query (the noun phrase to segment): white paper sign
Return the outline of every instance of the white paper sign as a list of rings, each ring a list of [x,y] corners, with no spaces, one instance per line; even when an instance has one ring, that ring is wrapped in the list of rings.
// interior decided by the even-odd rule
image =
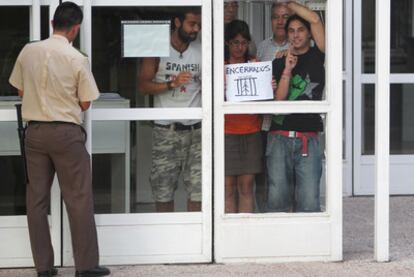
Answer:
[[[231,102],[235,102],[272,99],[274,96],[271,83],[272,79],[272,64],[271,60],[266,62],[259,62],[235,64],[230,64],[225,66],[226,82],[226,101]]]
[[[168,57],[170,48],[170,21],[138,21],[122,21],[123,42],[122,49],[123,57]]]

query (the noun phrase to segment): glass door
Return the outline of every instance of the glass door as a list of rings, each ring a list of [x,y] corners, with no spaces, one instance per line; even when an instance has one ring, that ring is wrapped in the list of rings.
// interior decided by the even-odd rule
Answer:
[[[412,1],[391,1],[391,43],[390,108],[390,194],[413,194],[414,190],[411,181],[414,176],[412,169],[414,165],[414,128],[411,122],[413,118],[412,107],[414,103],[414,69],[413,65],[414,55],[414,5]],[[364,1],[356,0],[354,4],[354,131],[354,194],[359,195],[369,195],[374,193],[374,132],[375,120],[374,116],[375,104],[375,14],[371,12],[375,10],[375,0]]]
[[[20,154],[20,150],[17,131],[15,104],[20,103],[16,89],[9,85],[8,80],[18,54],[25,44],[30,41],[43,39],[49,37],[50,28],[49,23],[59,0],[41,1],[6,0],[0,2],[0,34],[4,43],[0,44],[0,166],[0,173],[2,177],[0,189],[0,236],[2,240],[2,246],[0,250],[0,267],[33,266],[26,215],[24,174]],[[55,252],[54,258],[56,265],[60,265],[61,253],[61,231],[60,202],[59,189],[55,180],[52,189],[49,219],[52,242]]]
[[[254,81],[259,76],[238,76],[234,79],[228,75],[244,72],[255,72],[267,67],[261,65],[254,68],[254,62],[237,67],[224,67],[225,57],[243,57],[240,49],[247,49],[248,39],[245,31],[234,32],[227,24],[228,31],[225,40],[223,15],[228,16],[223,7],[230,4],[219,1],[212,3],[215,16],[214,25],[214,149],[215,192],[214,196],[215,210],[214,240],[215,258],[217,262],[233,262],[308,261],[315,260],[336,261],[342,259],[342,146],[342,95],[341,90],[343,81],[342,54],[342,13],[343,1],[329,1],[296,1],[309,4],[325,21],[326,42],[325,71],[326,80],[324,94],[315,101],[250,101],[242,102],[229,100],[229,94],[224,95],[225,88],[238,81],[234,88],[235,95],[230,94],[231,99],[243,96],[257,96]],[[319,141],[319,145],[314,147],[315,153],[322,153],[321,163],[322,173],[313,187],[320,204],[308,210],[300,206],[298,198],[295,204],[282,211],[278,211],[269,204],[270,196],[277,198],[281,191],[267,189],[267,208],[262,209],[258,203],[251,205],[246,196],[251,192],[246,180],[252,174],[247,172],[257,172],[260,162],[257,156],[259,142],[253,143],[255,139],[251,133],[241,133],[229,127],[237,121],[241,124],[246,121],[254,122],[258,116],[276,115],[272,120],[279,124],[291,114],[320,118],[323,123],[323,131],[313,134],[315,141]],[[256,41],[259,36],[255,24],[271,24],[269,15],[263,15],[263,10],[270,12],[270,4],[265,1],[243,2],[239,1],[239,18],[249,22],[250,31]],[[284,171],[286,164],[282,162],[271,168],[270,154],[275,150],[275,141],[282,138],[291,139],[306,149],[305,143],[311,141],[308,137],[305,142],[297,140],[297,132],[282,131],[273,136],[267,135],[267,145],[265,155],[268,176],[275,179],[290,174]],[[245,160],[252,159],[248,164],[239,166],[238,154]],[[253,182],[256,190],[263,184],[256,177]],[[280,200],[282,201],[294,198],[293,193]],[[309,179],[304,179],[302,184],[306,186],[310,185]],[[256,15],[253,17],[241,17],[244,15]],[[234,187],[234,176],[238,176]],[[308,75],[305,79],[312,83]],[[233,46],[234,56],[230,55]],[[292,77],[299,79],[299,74]],[[301,175],[296,174],[296,181]],[[253,202],[258,201],[257,195]],[[270,20],[263,22],[262,18]],[[299,165],[293,170],[299,170]],[[271,16],[276,19],[277,14]]]
[[[211,227],[212,148],[211,129],[212,119],[211,56],[211,1],[203,0],[171,1],[144,1],[124,0],[118,1],[96,0],[92,1],[77,1],[83,6],[84,21],[79,44],[91,59],[92,70],[101,93],[100,98],[94,102],[92,110],[86,114],[86,123],[89,140],[89,149],[92,154],[93,186],[101,264],[173,263],[211,262],[212,225]],[[194,41],[190,42],[191,47],[200,52],[199,61],[177,70],[193,72],[192,79],[201,85],[201,104],[190,107],[159,107],[159,98],[142,94],[142,76],[145,72],[147,64],[157,60],[156,66],[161,67],[160,54],[168,59],[172,53],[168,46],[174,41],[170,38],[170,27],[174,25],[178,15],[189,9],[198,10],[201,16],[201,30]],[[174,169],[169,161],[157,169],[153,166],[159,159],[157,142],[170,148],[167,143],[176,132],[192,133],[191,145],[201,145],[201,149],[192,149],[189,155],[178,151],[173,154],[188,161]],[[65,215],[63,231],[63,265],[73,265],[68,221]],[[174,93],[187,93],[186,86],[174,89]],[[176,123],[172,128],[169,122],[192,122],[192,126]],[[189,177],[185,172],[188,168],[193,168]],[[166,66],[185,66],[178,63],[174,64]],[[136,31],[132,36],[128,32],[132,29]],[[199,76],[194,72],[203,72]]]

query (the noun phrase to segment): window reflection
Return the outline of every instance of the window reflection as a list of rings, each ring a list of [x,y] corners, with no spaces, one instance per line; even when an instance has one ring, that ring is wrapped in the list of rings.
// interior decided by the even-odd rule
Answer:
[[[248,114],[226,114],[225,119],[225,213],[252,212],[319,212],[324,210],[325,180],[323,176],[324,158],[323,116],[316,114],[261,115]],[[307,9],[296,4],[289,4],[291,9],[299,11],[305,19],[316,14],[321,18],[320,22],[311,26],[303,18],[289,17],[291,13],[286,4],[280,3],[243,3],[232,6],[228,2],[224,7],[225,37],[225,57],[226,69],[238,63],[255,62],[252,53],[248,47],[253,40],[250,36],[249,29],[263,28],[267,23],[271,28],[271,35],[266,38],[260,38],[257,50],[257,61],[273,61],[273,75],[278,85],[274,90],[275,100],[322,100],[324,96],[325,77],[324,62],[325,38],[321,36],[310,37],[313,28],[324,28],[323,23],[324,12]],[[236,18],[237,8],[243,9],[243,14],[251,9],[263,16],[263,11],[270,12],[270,22],[249,21],[252,25],[245,27],[245,21]],[[232,95],[239,96],[240,93],[231,93],[233,78],[229,78],[229,70],[226,70],[226,101],[230,102],[239,101]],[[250,91],[245,81],[241,81],[236,91]],[[290,48],[290,54],[275,59],[276,54]],[[296,40],[300,29],[306,34],[299,44]],[[311,5],[316,10],[320,9],[323,5]],[[291,61],[287,67],[285,59]],[[255,39],[260,35],[254,33]],[[244,98],[248,93],[242,93]]]
[[[135,107],[174,108],[201,107],[201,46],[199,36],[201,29],[201,7],[196,7],[95,7],[92,12],[93,16],[93,71],[102,95],[93,108],[126,108]],[[94,121],[93,130],[94,174],[98,174],[94,180],[94,189],[97,196],[95,203],[98,213],[201,211],[201,123],[200,119],[176,120],[164,118],[153,122],[110,122]],[[121,22],[132,20],[159,20],[171,22],[169,57],[151,57],[121,58],[122,39]],[[148,41],[148,47],[153,47]]]
[[[92,121],[92,146],[93,186],[95,205],[95,212],[100,214],[115,213],[139,213],[156,212],[156,193],[160,190],[166,193],[171,193],[174,201],[174,212],[188,212],[188,199],[195,197],[201,200],[201,171],[189,174],[193,181],[187,180],[185,174],[176,174],[177,181],[174,185],[172,177],[165,169],[155,173],[159,180],[152,185],[150,181],[156,175],[152,172],[153,150],[153,134],[154,124],[149,121]],[[183,162],[180,166],[189,168],[199,163],[192,160],[189,164]],[[102,108],[106,105],[98,100],[95,108]],[[192,159],[201,159],[201,156],[193,156]],[[120,98],[118,101],[123,102],[128,101]],[[196,190],[190,186],[196,185]],[[186,130],[182,132],[191,133]],[[194,194],[198,191],[198,195]]]
[[[397,1],[391,1],[391,69],[391,73],[414,73],[414,23],[413,18],[414,16],[413,1],[409,0],[401,0]],[[367,1],[362,1],[362,54],[363,59],[362,63],[363,67],[362,71],[365,73],[375,73],[375,0],[369,0]]]
[[[413,114],[412,107],[414,104],[414,85],[410,84],[391,84],[390,89],[390,153],[395,155],[414,154],[414,129],[412,123]],[[362,155],[373,155],[375,150],[375,88],[373,84],[363,85],[363,94],[362,103],[363,113],[362,138]]]
[[[17,56],[25,44],[29,42],[30,38],[30,8],[23,6],[16,7],[10,6],[0,6],[0,36],[3,40],[0,44],[0,109],[6,109],[11,110],[15,109],[14,105],[20,102],[16,89],[11,86],[8,81]],[[26,214],[25,196],[25,187],[22,163],[17,132],[17,122],[10,122],[0,121],[0,174],[2,177],[0,188],[0,216],[7,215],[22,215]],[[49,33],[48,7],[41,7],[41,39],[48,37]]]
[[[130,107],[147,107],[152,106],[152,98],[143,96],[137,92],[137,77],[142,62],[142,58],[121,58],[121,52],[122,42],[121,21],[134,20],[171,20],[176,9],[172,7],[93,7],[92,10],[92,70],[101,93],[112,92],[118,93],[122,97],[130,100]]]

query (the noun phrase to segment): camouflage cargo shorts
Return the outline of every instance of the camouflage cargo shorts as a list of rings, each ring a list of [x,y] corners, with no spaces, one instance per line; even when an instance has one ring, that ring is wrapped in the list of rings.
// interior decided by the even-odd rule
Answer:
[[[174,194],[177,189],[181,173],[188,197],[192,201],[201,201],[201,129],[179,131],[175,131],[170,129],[154,126],[153,131],[152,166],[150,180],[155,201],[160,202],[168,202],[174,200]]]

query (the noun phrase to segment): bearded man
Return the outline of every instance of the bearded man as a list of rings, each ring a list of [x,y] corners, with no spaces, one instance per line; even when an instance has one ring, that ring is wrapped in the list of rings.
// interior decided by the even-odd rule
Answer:
[[[201,8],[182,8],[182,12],[174,17],[173,22],[174,28],[171,34],[170,57],[154,57],[144,58],[139,75],[138,88],[141,94],[154,96],[154,107],[158,108],[173,107],[201,107],[201,46],[200,41],[196,39],[201,29]],[[174,212],[174,195],[177,188],[180,175],[182,174],[187,193],[187,211],[201,211],[201,120],[155,120],[153,130],[152,165],[150,180],[157,212]]]

